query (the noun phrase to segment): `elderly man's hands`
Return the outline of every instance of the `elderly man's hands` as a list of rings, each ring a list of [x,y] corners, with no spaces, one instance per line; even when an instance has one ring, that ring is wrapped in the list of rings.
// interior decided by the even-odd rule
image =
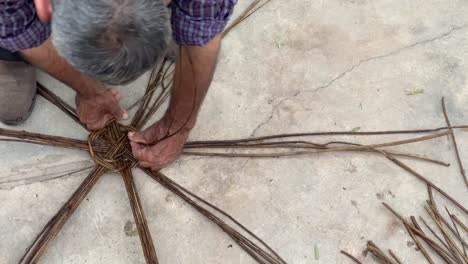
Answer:
[[[158,170],[168,165],[179,158],[182,152],[185,143],[189,135],[190,129],[182,129],[179,131],[171,131],[172,119],[166,116],[142,132],[135,132],[137,133],[130,132],[129,135],[130,143],[132,147],[133,156],[139,160],[139,164],[144,167],[150,168],[153,170]]]
[[[120,94],[115,88],[109,89],[103,88],[105,89],[96,89],[95,93],[88,95],[78,93],[76,97],[77,112],[81,122],[83,122],[90,130],[95,130],[103,128],[112,118],[121,119],[128,119],[128,113],[118,105],[121,98]]]

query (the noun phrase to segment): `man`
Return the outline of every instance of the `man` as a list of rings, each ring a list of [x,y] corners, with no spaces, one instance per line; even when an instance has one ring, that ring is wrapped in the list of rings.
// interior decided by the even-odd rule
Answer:
[[[161,0],[0,0],[0,122],[11,125],[19,124],[27,118],[33,107],[36,90],[35,70],[31,65],[41,69],[77,91],[76,98],[77,112],[81,120],[92,130],[101,129],[111,118],[124,119],[128,118],[127,112],[119,106],[120,94],[117,90],[106,86],[123,84],[133,81],[149,69],[164,55],[170,39],[170,24],[175,42],[180,46],[175,68],[174,85],[169,108],[162,119],[143,131],[129,134],[133,154],[142,166],[157,170],[171,163],[179,157],[190,131],[194,127],[198,111],[212,79],[220,46],[220,35],[232,13],[236,0],[170,0],[165,3]],[[170,4],[172,14],[169,20],[169,9],[165,4]]]

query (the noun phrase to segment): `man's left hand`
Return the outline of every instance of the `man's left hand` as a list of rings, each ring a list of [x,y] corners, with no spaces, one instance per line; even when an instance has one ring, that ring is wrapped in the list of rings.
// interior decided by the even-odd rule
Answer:
[[[204,97],[212,80],[216,64],[217,57],[220,45],[221,36],[217,36],[204,46],[183,46],[179,47],[179,53],[176,62],[174,77],[174,84],[172,89],[170,105],[165,115],[161,120],[142,132],[129,133],[129,137],[132,148],[133,156],[139,161],[141,166],[153,169],[158,170],[168,165],[180,157],[191,130],[195,125],[197,115]]]
[[[158,170],[170,164],[179,158],[182,153],[184,145],[186,142],[189,135],[189,129],[184,129],[166,138],[169,134],[171,121],[167,118],[163,118],[158,122],[141,132],[129,132],[129,137],[133,155],[139,162],[141,166],[154,170]]]
[[[98,91],[98,89],[91,95],[86,96],[78,93],[76,96],[77,113],[81,121],[91,130],[95,130],[103,128],[112,118],[121,119],[128,119],[128,113],[120,107],[118,102],[120,101],[121,97],[120,93],[114,88],[111,89],[103,89]]]

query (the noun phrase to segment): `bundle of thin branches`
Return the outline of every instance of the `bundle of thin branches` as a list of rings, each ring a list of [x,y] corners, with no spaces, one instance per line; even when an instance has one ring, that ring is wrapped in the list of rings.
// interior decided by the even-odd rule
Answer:
[[[419,217],[420,222],[418,222],[414,216],[411,216],[409,221],[398,213],[389,205],[384,203],[384,206],[403,223],[409,234],[416,244],[420,251],[429,263],[436,263],[433,255],[436,255],[446,263],[463,264],[468,263],[468,258],[466,248],[468,246],[467,242],[459,231],[459,228],[464,228],[465,226],[460,222],[454,221],[455,217],[446,207],[447,216],[445,217],[440,212],[436,204],[432,195],[432,189],[429,185],[429,199],[425,208],[433,224],[436,225],[437,231],[433,229],[423,217]],[[421,227],[420,223],[424,224],[426,231]]]
[[[433,188],[428,184],[428,193],[429,199],[425,202],[428,203],[424,207],[429,217],[429,221],[420,216],[419,221],[413,216],[405,218],[389,205],[385,203],[382,204],[396,217],[400,220],[417,247],[428,263],[432,264],[437,263],[435,260],[439,259],[448,264],[464,264],[468,263],[468,257],[467,253],[468,241],[464,239],[468,232],[468,228],[456,215],[451,213],[445,205],[446,217],[439,210],[432,193]],[[367,251],[371,253],[379,263],[388,264],[402,264],[403,262],[396,255],[393,251],[389,250],[389,255],[387,255],[377,246],[370,240],[367,245]],[[358,259],[345,251],[340,251],[345,255],[355,262],[363,264]],[[464,215],[466,218],[466,211]],[[423,229],[421,223],[424,227]]]
[[[440,213],[433,197],[433,190],[435,190],[449,201],[454,206],[460,210],[466,218],[468,214],[468,210],[459,202],[447,193],[436,186],[433,183],[410,167],[393,157],[394,155],[382,153],[386,157],[427,184],[429,199],[425,208],[430,218],[437,227],[439,232],[435,231],[424,218],[418,217],[430,234],[426,233],[413,215],[407,220],[393,209],[389,204],[382,203],[388,210],[401,221],[421,253],[430,264],[436,263],[430,253],[431,252],[437,256],[446,263],[451,264],[468,264],[468,258],[466,248],[468,244],[459,230],[459,227],[466,232],[468,232],[467,228],[459,218],[448,210],[446,205],[445,209],[450,220],[450,222]],[[383,251],[370,241],[367,245],[367,249],[380,263],[389,264],[402,264],[401,260],[389,249],[390,258]],[[451,126],[446,109],[445,101],[443,97],[441,102],[443,115],[448,126],[448,133],[451,137],[453,142],[459,168],[462,176],[466,184],[466,177],[456,141],[453,131],[454,127]],[[356,263],[361,263],[358,259],[345,251],[340,251]],[[446,129],[441,127],[438,131]]]
[[[447,264],[468,264],[468,258],[467,251],[468,243],[462,234],[463,230],[468,235],[468,228],[456,215],[451,213],[445,205],[444,207],[447,214],[445,218],[440,212],[433,197],[433,190],[437,191],[462,212],[465,217],[468,215],[468,210],[448,194],[434,186],[434,184],[415,171],[407,165],[402,163],[390,155],[384,154],[388,158],[401,167],[427,183],[428,194],[429,198],[426,202],[428,204],[424,207],[433,225],[437,226],[433,229],[423,217],[419,217],[419,223],[414,216],[410,216],[409,220],[405,218],[389,205],[385,203],[382,204],[396,217],[401,221],[419,250],[429,264],[435,264],[434,255]],[[389,264],[402,264],[403,262],[389,249],[390,256],[386,255],[380,248],[370,240],[367,245],[367,251],[371,253],[380,263]],[[457,146],[454,134],[446,110],[444,98],[442,100],[442,110],[449,129],[455,148],[456,155],[460,170],[460,174],[466,179]],[[340,252],[357,263],[362,263],[355,257],[345,251]],[[421,227],[420,223],[423,223],[426,230]]]
[[[371,253],[380,263],[389,264],[403,264],[403,263],[400,259],[392,250],[388,250],[388,255],[383,252],[374,242],[370,241],[368,241],[366,251]],[[341,249],[340,253],[341,253],[356,263],[360,264],[364,264],[361,261],[349,253]]]

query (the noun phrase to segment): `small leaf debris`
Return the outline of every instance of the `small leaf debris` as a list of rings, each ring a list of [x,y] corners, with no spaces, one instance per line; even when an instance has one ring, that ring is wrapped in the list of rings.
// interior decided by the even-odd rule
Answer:
[[[424,93],[424,89],[420,88],[412,88],[414,89],[407,90],[405,91],[406,95],[414,95]]]
[[[356,127],[352,129],[351,132],[357,132],[362,128],[360,127]]]
[[[319,250],[317,244],[315,244],[314,247],[314,254],[315,260],[319,260]]]

